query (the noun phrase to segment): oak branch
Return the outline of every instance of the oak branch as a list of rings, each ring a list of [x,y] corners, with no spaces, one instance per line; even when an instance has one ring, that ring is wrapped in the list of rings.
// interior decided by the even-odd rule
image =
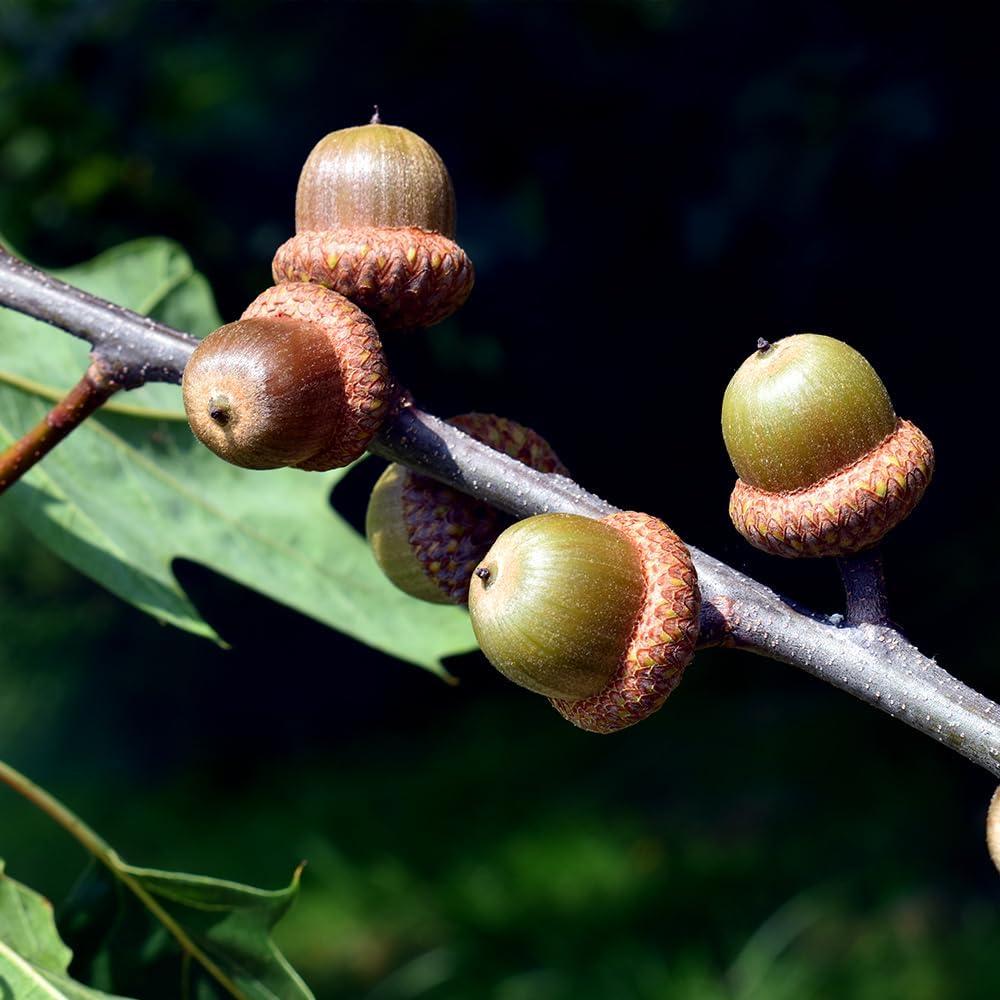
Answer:
[[[1000,707],[953,677],[886,623],[880,567],[876,558],[845,566],[848,615],[835,620],[805,609],[709,555],[689,545],[699,578],[703,599],[701,644],[742,649],[796,666],[921,731],[1000,777]],[[370,447],[373,453],[408,466],[520,518],[551,511],[602,517],[618,509],[564,477],[535,471],[474,440],[443,421],[414,407],[403,407],[388,419]],[[134,388],[152,380],[178,383],[196,342],[195,338],[59,281],[0,249],[0,303],[90,342],[94,361],[123,388]]]

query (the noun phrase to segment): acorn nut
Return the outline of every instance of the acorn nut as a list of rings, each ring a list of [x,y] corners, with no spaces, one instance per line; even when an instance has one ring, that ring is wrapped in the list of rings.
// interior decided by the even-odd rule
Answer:
[[[389,409],[391,382],[374,323],[359,308],[331,290],[310,284],[285,284],[265,290],[246,310],[240,320],[210,333],[196,348],[185,369],[182,384],[185,409],[194,434],[218,456],[236,465],[255,470],[291,466],[309,470],[324,470],[345,466],[363,454]]]
[[[301,172],[296,199],[296,235],[279,248],[273,260],[274,281],[312,281],[335,290],[366,310],[382,331],[433,325],[448,317],[464,303],[472,289],[474,274],[470,259],[454,241],[455,199],[451,180],[441,158],[425,140],[405,128],[382,124],[376,115],[370,124],[336,131],[323,138],[310,153]]]
[[[933,448],[924,434],[910,422],[898,418],[883,384],[863,356],[843,342],[823,335],[801,334],[771,343],[762,340],[730,381],[723,400],[722,427],[727,451],[739,477],[730,499],[730,516],[737,530],[755,547],[783,557],[847,556],[872,546],[913,510],[930,481],[934,465]]]
[[[410,595],[429,602],[465,604],[473,571],[510,520],[495,508],[397,464],[389,464],[373,488],[366,516],[366,533],[377,562],[392,583]],[[453,417],[449,422],[481,442],[543,472],[567,473],[565,468],[543,437],[515,422],[492,414],[472,413]]]
[[[686,547],[666,524],[644,513],[620,512],[600,520],[567,514],[544,514],[521,521],[505,530],[475,571],[469,594],[469,608],[475,635],[486,657],[503,675],[532,691],[548,696],[556,709],[578,727],[597,733],[610,733],[636,723],[658,709],[679,681],[693,654],[698,634],[700,598],[695,571]]]

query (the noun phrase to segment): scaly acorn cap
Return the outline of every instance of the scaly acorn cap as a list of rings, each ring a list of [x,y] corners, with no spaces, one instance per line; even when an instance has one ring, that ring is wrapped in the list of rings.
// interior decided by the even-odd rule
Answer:
[[[395,463],[388,466],[373,488],[366,516],[366,533],[377,562],[392,583],[410,595],[434,603],[466,604],[472,572],[510,520],[493,507]],[[472,413],[451,418],[450,423],[482,442],[538,470],[566,474],[566,469],[542,436],[514,421],[490,414]]]
[[[337,291],[369,313],[382,332],[431,326],[453,314],[468,298],[474,283],[474,269],[467,255],[457,244],[442,235],[413,228],[385,228],[358,225],[299,233],[279,247],[272,262],[273,280],[314,282]]]
[[[763,340],[730,381],[723,403],[722,428],[727,449],[739,477],[730,501],[730,515],[736,527],[753,546],[784,557],[850,555],[874,544],[914,509],[933,472],[933,450],[927,438],[913,425],[897,418],[884,386],[864,357],[843,342],[822,335],[800,334],[771,344]]]
[[[315,285],[288,284],[266,290],[246,310],[240,320],[214,331],[199,344],[185,368],[182,384],[184,403],[191,428],[202,442],[223,459],[245,468],[262,469],[293,466],[309,470],[324,470],[344,466],[361,455],[387,413],[391,384],[377,333],[370,319],[358,308],[335,293]]]
[[[475,280],[471,260],[453,240],[455,229],[455,199],[451,180],[441,158],[426,141],[405,128],[382,124],[376,112],[371,124],[333,132],[320,141],[307,158],[300,177],[296,201],[296,235],[279,248],[271,265],[275,281],[314,281],[341,293],[369,313],[383,332],[429,326],[447,318],[467,300]]]
[[[368,226],[391,228],[415,228],[442,234],[451,240],[455,234],[455,196],[450,176],[440,156],[424,139],[408,129],[381,123],[377,115],[370,124],[338,130],[327,135],[317,143],[306,160],[301,172],[296,195],[296,232]]]
[[[700,598],[694,566],[683,543],[663,522],[642,513],[622,512],[599,521],[570,514],[541,515],[516,523],[502,534],[475,572],[468,601],[476,638],[489,661],[512,681],[549,697],[559,713],[580,728],[606,734],[630,726],[658,709],[679,681],[697,642]]]

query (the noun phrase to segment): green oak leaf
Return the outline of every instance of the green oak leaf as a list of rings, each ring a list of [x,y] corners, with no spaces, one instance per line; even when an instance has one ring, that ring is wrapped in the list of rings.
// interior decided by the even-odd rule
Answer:
[[[136,867],[114,857],[110,869],[96,864],[79,883],[59,916],[67,940],[81,940],[81,963],[90,973],[87,978],[101,986],[139,991],[145,984],[157,984],[142,993],[159,996],[230,996],[248,1000],[311,1000],[312,994],[270,937],[273,928],[292,904],[299,888],[299,870],[285,889],[270,891],[215,878]]]
[[[238,469],[219,460],[198,443],[186,426],[178,386],[150,385],[118,396],[78,429],[0,499],[0,510],[17,515],[27,530],[63,558],[125,600],[165,622],[211,638],[217,637],[176,580],[171,566],[176,559],[190,559],[378,649],[446,676],[440,659],[475,647],[467,615],[460,609],[420,603],[397,591],[380,573],[364,539],[329,506],[328,496],[346,469],[319,474],[287,469],[260,472]],[[83,265],[55,273],[66,282],[200,335],[220,324],[211,293],[182,250],[167,240],[143,239],[112,250]],[[49,406],[79,379],[87,364],[88,344],[10,310],[0,310],[0,448],[42,419]]]
[[[91,989],[70,978],[68,974],[72,953],[59,937],[50,903],[36,892],[8,877],[0,859],[0,999],[10,1000],[116,1000],[110,994]]]

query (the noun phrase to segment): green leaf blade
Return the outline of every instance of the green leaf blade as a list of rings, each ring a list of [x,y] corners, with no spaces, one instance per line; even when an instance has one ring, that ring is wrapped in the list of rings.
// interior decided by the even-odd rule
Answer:
[[[271,938],[272,929],[288,910],[297,895],[301,868],[297,870],[286,888],[270,892],[230,881],[122,865],[122,872],[138,883],[177,924],[247,1000],[302,1000],[313,997],[308,988],[281,953]]]
[[[5,875],[3,863],[0,859],[0,998],[14,1000],[126,1000],[84,986],[66,975],[73,954],[59,937],[51,905],[44,897]]]

